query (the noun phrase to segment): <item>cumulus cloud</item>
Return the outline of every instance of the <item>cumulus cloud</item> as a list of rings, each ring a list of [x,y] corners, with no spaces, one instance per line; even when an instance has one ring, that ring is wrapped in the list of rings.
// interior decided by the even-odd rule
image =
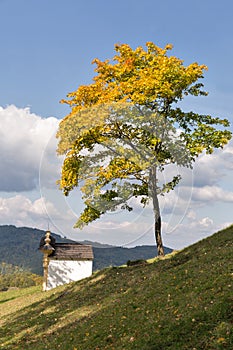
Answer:
[[[196,218],[196,214],[195,216],[189,218],[188,222],[184,222],[179,225],[172,230],[169,225],[165,222],[163,226],[164,230],[163,231],[163,236],[164,244],[175,249],[181,249],[190,245],[213,234],[218,231],[223,229],[233,224],[229,221],[227,222],[225,221],[220,223],[215,221],[214,219],[208,216],[203,217],[199,219]]]
[[[103,242],[114,245],[120,245],[126,247],[132,247],[142,245],[155,245],[154,228],[153,220],[147,221],[142,218],[136,222],[132,222],[129,220],[124,220],[120,223],[116,221],[104,220],[100,220],[87,227],[82,231],[72,231],[70,236],[74,239],[89,239],[93,241]],[[176,226],[172,224],[164,219],[162,223],[162,236],[164,245],[174,249],[181,249],[202,239],[232,224],[229,222],[218,223],[209,216],[205,216],[198,219],[192,210],[188,221],[181,222]]]
[[[218,201],[225,202],[233,202],[233,192],[226,191],[223,189],[217,186],[204,186],[201,188],[196,188],[193,190],[193,194],[192,198],[194,201],[207,202],[214,202]]]
[[[11,192],[30,191],[38,186],[39,176],[39,171],[41,158],[51,137],[56,131],[58,124],[58,120],[52,117],[44,119],[30,112],[29,108],[18,108],[13,105],[4,108],[0,107],[0,147],[1,151],[0,160],[0,170],[1,176],[0,191]]]
[[[35,227],[45,228],[46,224],[48,220],[46,207],[49,208],[50,212],[53,216],[55,218],[60,216],[60,214],[54,205],[43,198],[36,199],[34,201],[25,196],[18,194],[18,195],[6,198],[0,198],[0,210],[1,224],[7,224],[9,223],[14,224],[17,226],[31,226]]]
[[[227,171],[233,171],[233,139],[222,149],[216,150],[213,154],[209,155],[203,153],[197,160],[194,165],[193,176],[194,180],[193,183],[195,187],[199,187],[216,185],[220,180],[224,179]]]

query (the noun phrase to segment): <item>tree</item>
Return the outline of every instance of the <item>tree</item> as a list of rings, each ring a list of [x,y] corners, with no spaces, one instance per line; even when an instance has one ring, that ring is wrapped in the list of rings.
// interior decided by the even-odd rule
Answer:
[[[72,112],[61,121],[57,135],[59,139],[58,154],[65,155],[60,182],[60,187],[66,195],[77,186],[81,187],[85,208],[75,226],[79,228],[99,218],[109,210],[115,211],[119,206],[130,211],[134,208],[128,203],[131,198],[138,198],[143,206],[147,205],[151,198],[153,206],[155,225],[155,237],[157,245],[158,255],[164,255],[161,231],[161,219],[158,196],[170,191],[178,184],[181,178],[179,174],[173,177],[168,183],[159,184],[158,173],[164,170],[165,166],[172,164],[189,167],[202,152],[212,153],[215,148],[221,148],[231,139],[231,133],[226,129],[229,125],[228,120],[192,112],[182,111],[178,104],[186,95],[206,96],[208,92],[202,91],[203,85],[199,81],[207,67],[196,63],[184,66],[183,61],[167,53],[173,47],[168,44],[164,49],[160,48],[153,43],[148,42],[145,49],[139,47],[134,50],[128,45],[115,45],[116,54],[112,60],[101,61],[96,59],[92,62],[96,64],[95,75],[92,84],[81,86],[75,91],[67,95],[68,99],[61,101],[70,105]]]

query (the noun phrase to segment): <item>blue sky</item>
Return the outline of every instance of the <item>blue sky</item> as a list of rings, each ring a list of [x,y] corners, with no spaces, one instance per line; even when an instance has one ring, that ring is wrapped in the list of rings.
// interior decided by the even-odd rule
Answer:
[[[190,98],[182,104],[184,109],[226,117],[233,123],[232,103],[233,97],[232,68],[233,56],[233,26],[232,21],[233,5],[230,0],[218,2],[197,0],[193,2],[182,1],[120,0],[114,2],[108,1],[48,0],[0,0],[0,39],[1,44],[0,63],[0,108],[1,159],[0,224],[14,224],[18,226],[47,227],[46,217],[49,217],[52,230],[73,238],[88,239],[123,244],[134,241],[138,244],[151,243],[150,214],[143,210],[132,219],[124,213],[106,218],[104,232],[102,223],[86,229],[84,233],[74,233],[71,226],[75,221],[70,212],[77,216],[80,205],[80,197],[74,195],[68,200],[64,200],[54,184],[59,174],[59,162],[55,157],[56,142],[54,136],[60,119],[70,112],[68,107],[58,102],[81,84],[89,84],[94,74],[91,62],[96,56],[101,59],[110,58],[114,55],[114,43],[127,43],[133,47],[142,46],[148,41],[153,41],[159,46],[165,46],[168,42],[174,45],[173,54],[183,59],[186,65],[196,61],[200,64],[206,64],[209,69],[203,82],[210,95],[204,98]],[[232,222],[231,214],[233,201],[232,178],[232,143],[222,152],[217,152],[212,159],[202,156],[191,174],[184,174],[185,181],[182,190],[171,195],[168,200],[167,209],[164,213],[164,240],[167,245],[180,248],[197,240]],[[179,215],[171,207],[172,200],[177,204]],[[141,229],[137,220],[144,224]]]

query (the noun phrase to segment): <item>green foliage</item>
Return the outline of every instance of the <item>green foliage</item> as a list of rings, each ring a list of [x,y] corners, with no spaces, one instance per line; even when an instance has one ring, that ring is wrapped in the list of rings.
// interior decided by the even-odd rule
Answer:
[[[9,289],[10,288],[25,288],[31,286],[38,285],[42,283],[42,278],[39,276],[16,266],[2,262],[0,264],[0,291],[5,291]]]
[[[233,225],[200,242],[164,259],[157,259],[154,263],[118,268],[109,268],[98,272],[89,278],[45,293],[39,291],[37,287],[23,290],[0,293],[0,301],[3,307],[0,308],[0,344],[4,350],[19,350],[23,349],[48,350],[60,349],[65,350],[97,350],[101,349],[130,350],[157,350],[161,349],[182,350],[198,349],[207,350],[231,350],[233,346],[233,297],[232,293],[233,281],[233,263],[232,259],[233,249]]]

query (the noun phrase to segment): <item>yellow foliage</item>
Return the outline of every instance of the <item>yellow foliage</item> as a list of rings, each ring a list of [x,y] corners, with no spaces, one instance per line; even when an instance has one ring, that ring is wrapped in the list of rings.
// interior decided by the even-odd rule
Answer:
[[[96,58],[92,63],[96,64],[95,72],[97,73],[93,79],[93,83],[87,86],[81,86],[75,91],[66,95],[69,99],[61,101],[70,105],[72,109],[71,113],[77,113],[78,110],[106,103],[115,102],[123,102],[130,101],[139,105],[155,104],[157,98],[168,99],[169,101],[175,101],[183,98],[183,93],[188,91],[189,87],[203,76],[203,71],[208,68],[204,65],[200,65],[193,63],[186,67],[183,65],[183,61],[173,56],[168,56],[167,51],[172,49],[172,45],[168,44],[164,49],[160,48],[151,42],[147,42],[145,51],[141,46],[134,50],[127,44],[115,45],[116,55],[110,60],[102,61]]]

